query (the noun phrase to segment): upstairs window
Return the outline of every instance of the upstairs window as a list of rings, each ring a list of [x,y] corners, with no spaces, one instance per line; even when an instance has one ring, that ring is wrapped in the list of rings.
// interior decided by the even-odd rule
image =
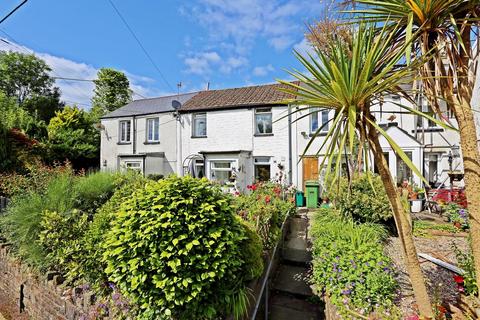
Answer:
[[[258,135],[272,134],[272,115],[271,108],[258,108],[256,109],[255,110],[255,134]]]
[[[321,128],[321,132],[327,132],[329,129],[329,125],[328,123],[329,119],[328,114],[329,116],[329,112],[328,110],[324,110],[320,111],[319,110],[318,108],[312,108],[310,111],[310,132],[313,133],[317,132],[318,129]]]
[[[119,136],[119,141],[122,143],[129,143],[131,140],[131,121],[129,120],[123,120],[125,121],[120,121]]]
[[[159,140],[159,118],[157,117],[158,118],[153,118],[147,119],[147,142],[158,142]]]
[[[196,113],[198,114],[193,114],[192,119],[193,127],[192,131],[192,136],[195,137],[206,137],[207,135],[207,122],[206,113]]]

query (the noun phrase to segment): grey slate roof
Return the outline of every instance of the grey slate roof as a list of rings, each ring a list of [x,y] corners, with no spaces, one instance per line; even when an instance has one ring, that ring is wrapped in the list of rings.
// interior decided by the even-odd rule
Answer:
[[[159,113],[170,112],[174,111],[172,104],[172,100],[177,100],[183,105],[187,101],[199,93],[197,92],[192,92],[178,95],[162,96],[162,97],[143,99],[135,100],[124,106],[105,115],[101,118],[112,118],[145,115]]]

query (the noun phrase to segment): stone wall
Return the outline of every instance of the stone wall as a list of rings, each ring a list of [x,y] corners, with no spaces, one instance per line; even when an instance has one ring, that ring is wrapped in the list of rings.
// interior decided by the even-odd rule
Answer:
[[[94,295],[90,292],[85,291],[81,288],[68,288],[62,285],[63,280],[60,275],[53,273],[37,276],[15,259],[9,255],[9,245],[4,243],[0,243],[0,292],[5,296],[10,297],[12,301],[16,303],[21,313],[27,313],[30,318],[42,320],[79,319],[87,319],[88,310],[90,310],[94,303]]]

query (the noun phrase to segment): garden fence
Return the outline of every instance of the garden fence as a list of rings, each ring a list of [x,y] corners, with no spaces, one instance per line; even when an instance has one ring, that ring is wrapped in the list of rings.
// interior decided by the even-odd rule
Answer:
[[[0,196],[0,197],[0,214],[4,212],[10,200],[8,200],[10,199],[2,196]]]

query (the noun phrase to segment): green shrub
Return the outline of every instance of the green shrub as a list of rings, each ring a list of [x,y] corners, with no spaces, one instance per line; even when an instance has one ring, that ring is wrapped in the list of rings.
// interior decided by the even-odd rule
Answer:
[[[240,219],[245,230],[246,239],[243,240],[240,245],[241,256],[245,263],[245,268],[244,273],[245,281],[250,281],[258,278],[262,275],[264,268],[262,255],[263,249],[262,242],[251,223],[244,221]]]
[[[231,204],[231,198],[212,185],[205,179],[200,180],[189,177],[180,178],[173,176],[163,180],[148,183],[125,202],[112,221],[103,246],[105,250],[104,259],[108,266],[106,271],[110,279],[141,311],[140,318],[159,319],[212,319],[236,308],[231,305],[240,306],[238,297],[245,287],[244,271],[245,267],[241,256],[240,243],[245,239],[244,230],[234,214]]]
[[[0,227],[3,236],[5,236],[22,258],[30,264],[41,269],[47,268],[48,264],[45,258],[46,254],[43,247],[37,242],[41,229],[42,213],[45,211],[65,212],[73,209],[73,205],[75,200],[74,193],[72,186],[75,179],[70,172],[66,172],[53,178],[42,192],[33,192],[13,197],[11,202],[7,208],[6,214],[0,217]]]
[[[47,210],[43,212],[41,223],[40,225],[41,229],[38,242],[42,247],[46,254],[46,258],[51,269],[55,270],[64,274],[69,279],[76,279],[78,275],[80,257],[86,254],[84,244],[82,240],[89,226],[88,218],[87,214],[77,209],[73,209],[63,212],[51,211]]]
[[[283,190],[279,184],[270,183],[259,183],[249,186],[251,193],[239,195],[235,200],[235,204],[238,215],[255,227],[256,232],[260,237],[262,241],[264,249],[270,249],[276,244],[280,235],[280,229],[285,217],[294,211],[295,207],[293,203],[284,199],[282,194]]]
[[[321,209],[314,215],[311,233],[313,240],[313,282],[330,297],[331,301],[335,304],[342,315],[347,315],[347,309],[354,310],[365,314],[383,309],[388,310],[392,308],[397,284],[394,276],[390,259],[384,254],[382,243],[387,233],[381,226],[373,224],[358,224],[349,219],[341,218],[338,213],[331,209]]]
[[[115,192],[109,200],[96,211],[93,220],[84,236],[83,242],[86,254],[80,258],[81,260],[79,264],[78,277],[84,279],[92,285],[98,288],[108,280],[107,276],[104,272],[106,264],[102,259],[104,251],[102,244],[106,234],[110,228],[111,221],[115,215],[120,209],[121,204],[133,195],[135,191],[144,187],[146,180],[140,175],[129,174],[119,176],[115,182],[117,187]]]
[[[87,175],[79,179],[76,182],[74,187],[76,195],[76,199],[75,208],[82,210],[89,214],[93,214],[95,210],[102,206],[112,195],[116,188],[117,174],[113,174],[108,172],[96,172]]]
[[[392,218],[392,214],[388,199],[382,182],[380,177],[376,175],[371,176],[371,182],[365,173],[354,178],[351,182],[350,189],[347,178],[340,178],[338,184],[331,187],[326,194],[345,217],[351,218],[359,222],[370,222],[379,223],[384,222]]]
[[[92,215],[99,206],[106,202],[117,186],[117,176],[109,173],[95,173],[84,176],[74,176],[72,170],[65,170],[53,177],[43,190],[38,190],[22,195],[15,196],[7,209],[6,215],[0,218],[0,226],[2,233],[13,245],[23,259],[33,266],[43,270],[50,268],[65,272],[69,279],[73,280],[79,269],[79,259],[87,254],[83,238],[88,229]]]
[[[67,162],[63,165],[46,166],[39,161],[34,161],[33,163],[27,164],[24,172],[0,173],[0,195],[11,198],[15,196],[33,192],[43,193],[46,189],[51,180],[57,177],[58,175],[67,174],[73,175],[73,171],[71,165]]]

